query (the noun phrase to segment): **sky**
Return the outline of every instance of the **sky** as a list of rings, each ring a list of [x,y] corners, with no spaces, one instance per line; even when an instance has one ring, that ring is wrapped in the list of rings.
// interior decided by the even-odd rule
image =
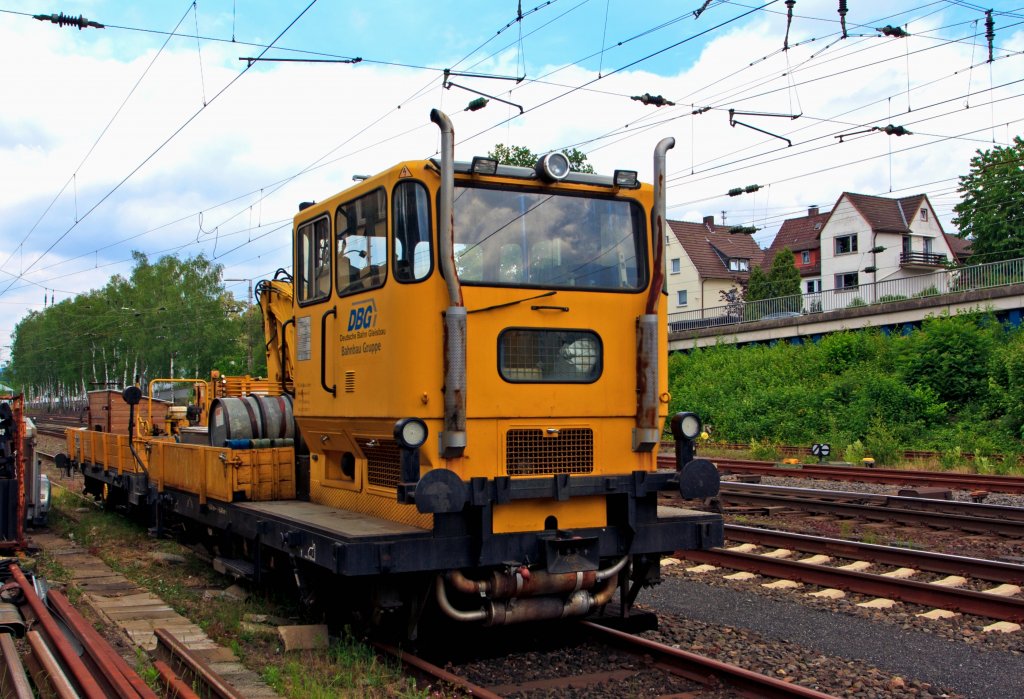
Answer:
[[[0,0],[0,267],[0,365],[10,359],[11,334],[21,317],[131,272],[131,254],[206,256],[223,265],[227,288],[244,300],[249,283],[290,265],[290,224],[299,202],[322,199],[402,160],[433,157],[440,143],[428,112],[440,107],[454,119],[457,160],[485,154],[498,143],[527,146],[536,153],[578,147],[600,173],[633,168],[649,182],[654,145],[665,136],[677,139],[668,156],[668,217],[757,227],[754,239],[767,248],[781,223],[815,205],[827,211],[844,191],[887,196],[927,194],[946,231],[952,233],[957,182],[976,150],[1008,144],[1024,130],[1024,0],[992,1],[985,7],[961,0],[850,1],[844,39],[835,0],[797,0],[790,22],[783,0],[523,0],[341,2],[337,0],[64,1]],[[104,28],[63,27],[31,17],[58,11],[104,24]],[[995,30],[990,63],[984,9],[991,7]],[[647,93],[676,103],[659,107],[630,99]],[[479,92],[492,98],[484,110],[465,110]],[[891,137],[874,127],[904,126],[911,134]],[[757,184],[758,192],[730,197],[728,190]],[[905,30],[904,39],[880,34],[887,25]]]

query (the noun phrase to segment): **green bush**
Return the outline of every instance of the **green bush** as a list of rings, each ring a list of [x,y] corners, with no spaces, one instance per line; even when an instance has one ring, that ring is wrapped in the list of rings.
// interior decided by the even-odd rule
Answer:
[[[921,291],[914,294],[914,298],[920,298],[938,295],[940,293],[936,286],[933,285]]]
[[[902,459],[900,444],[892,430],[880,420],[876,419],[873,423],[870,431],[865,438],[864,446],[870,456],[875,459],[876,464],[883,465],[895,465]]]
[[[962,465],[965,461],[963,457],[962,449],[958,446],[942,452],[939,458],[939,464],[942,470],[950,470]]]
[[[838,455],[843,445],[860,446],[854,462],[869,453],[881,462],[897,461],[902,449],[930,449],[943,453],[947,469],[959,459],[953,450],[958,446],[964,454],[1024,454],[1024,329],[1004,328],[988,313],[931,318],[909,335],[886,335],[876,330],[852,331],[829,334],[816,343],[744,346],[722,345],[670,355],[670,412],[693,411],[707,424],[714,424],[716,440],[746,444],[756,442],[766,458],[778,458],[775,445],[826,442],[836,445]]]
[[[778,444],[772,442],[767,439],[756,440],[751,438],[750,445],[750,451],[753,459],[769,461],[779,461],[782,457],[781,451]]]
[[[878,303],[885,303],[906,300],[907,296],[900,294],[889,294],[879,297],[877,300]]]
[[[860,297],[855,297],[845,308],[852,308],[863,307],[868,304]]]
[[[859,439],[846,446],[843,455],[844,461],[851,463],[859,463],[866,453],[864,444]]]

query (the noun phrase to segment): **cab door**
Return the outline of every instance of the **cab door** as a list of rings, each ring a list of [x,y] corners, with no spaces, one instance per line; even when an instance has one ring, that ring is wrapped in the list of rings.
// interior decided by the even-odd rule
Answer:
[[[331,225],[331,217],[326,212],[298,225],[295,236],[296,301],[295,318],[296,345],[295,408],[296,417],[329,413],[329,402],[335,395],[333,355],[326,347],[329,338],[336,333],[337,310],[332,297],[333,279]]]

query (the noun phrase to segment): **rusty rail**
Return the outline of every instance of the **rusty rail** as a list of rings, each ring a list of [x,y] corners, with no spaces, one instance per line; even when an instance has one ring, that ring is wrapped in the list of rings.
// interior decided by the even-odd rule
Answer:
[[[0,633],[0,674],[0,695],[7,699],[34,699],[34,694],[30,685],[28,677],[22,664],[16,647],[10,633]]]
[[[195,692],[164,662],[160,660],[155,660],[153,664],[167,691],[167,695],[168,699],[200,699],[199,695]]]
[[[671,671],[707,686],[727,685],[749,695],[771,699],[829,699],[833,696],[810,688],[787,682],[740,667],[642,638],[588,621],[580,622],[604,642],[611,643],[650,655],[658,662],[670,667]]]
[[[36,686],[41,688],[48,687],[58,699],[79,699],[80,696],[58,660],[54,655],[43,636],[40,632],[32,630],[28,632],[26,636],[31,650],[30,658],[34,664],[33,675]]]
[[[372,645],[380,651],[393,657],[410,667],[419,672],[463,690],[471,696],[483,699],[501,699],[501,695],[473,683],[466,679],[452,673],[417,656],[408,653],[399,648],[378,642],[372,642]]]
[[[764,506],[782,506],[814,512],[821,512],[873,520],[894,521],[906,524],[920,524],[942,528],[953,528],[976,532],[995,533],[1013,537],[1024,537],[1024,509],[919,498],[908,498],[897,496],[861,496],[857,493],[759,485],[726,483],[722,485],[721,498],[723,504],[750,504]],[[885,504],[867,504],[880,502]]]
[[[156,655],[162,660],[184,680],[192,686],[200,685],[203,689],[199,693],[204,696],[214,697],[218,699],[247,699],[227,682],[203,660],[197,656],[166,629],[159,628],[154,630],[157,641]]]
[[[10,565],[9,569],[14,579],[22,589],[25,599],[43,632],[46,642],[55,650],[60,662],[70,673],[70,679],[80,694],[89,699],[107,699],[107,694],[86,667],[71,645],[42,601],[37,595],[34,588],[17,565]]]
[[[58,591],[52,589],[47,596],[48,601],[58,616],[62,619],[82,645],[95,675],[102,678],[109,684],[114,696],[120,699],[157,699],[157,696],[128,664],[72,606],[65,596]]]
[[[939,486],[965,490],[983,490],[993,492],[1024,494],[1024,477],[957,473],[953,472],[837,466],[833,465],[801,464],[783,467],[771,462],[735,459],[718,458],[712,460],[723,473],[749,473],[781,477],[804,478],[874,483]],[[658,468],[667,469],[674,468],[674,458],[662,455],[658,459]]]
[[[788,579],[829,588],[836,588],[873,596],[895,599],[910,603],[958,611],[999,620],[1019,622],[1024,621],[1024,599],[999,596],[982,592],[941,586],[933,584],[835,568],[827,566],[720,549],[680,552],[687,560],[755,573],[781,579]]]
[[[725,524],[725,540],[787,549],[854,560],[867,560],[882,564],[913,568],[925,571],[962,576],[1002,583],[1024,584],[1024,565],[899,547],[864,543],[853,541],[737,525]]]

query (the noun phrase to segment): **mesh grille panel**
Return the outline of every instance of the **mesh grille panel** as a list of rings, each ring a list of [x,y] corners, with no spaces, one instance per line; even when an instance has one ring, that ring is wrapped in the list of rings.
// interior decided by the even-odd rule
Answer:
[[[592,331],[511,328],[502,332],[498,339],[499,369],[504,380],[514,383],[589,383],[597,380],[601,374],[602,350],[600,338]]]
[[[506,434],[506,471],[509,476],[524,475],[570,474],[593,473],[593,431],[588,428],[566,428],[560,430],[557,437],[547,437],[542,429],[511,429]]]
[[[367,480],[369,484],[383,487],[396,488],[400,477],[400,448],[395,440],[363,439],[357,439],[356,441],[367,460]]]

